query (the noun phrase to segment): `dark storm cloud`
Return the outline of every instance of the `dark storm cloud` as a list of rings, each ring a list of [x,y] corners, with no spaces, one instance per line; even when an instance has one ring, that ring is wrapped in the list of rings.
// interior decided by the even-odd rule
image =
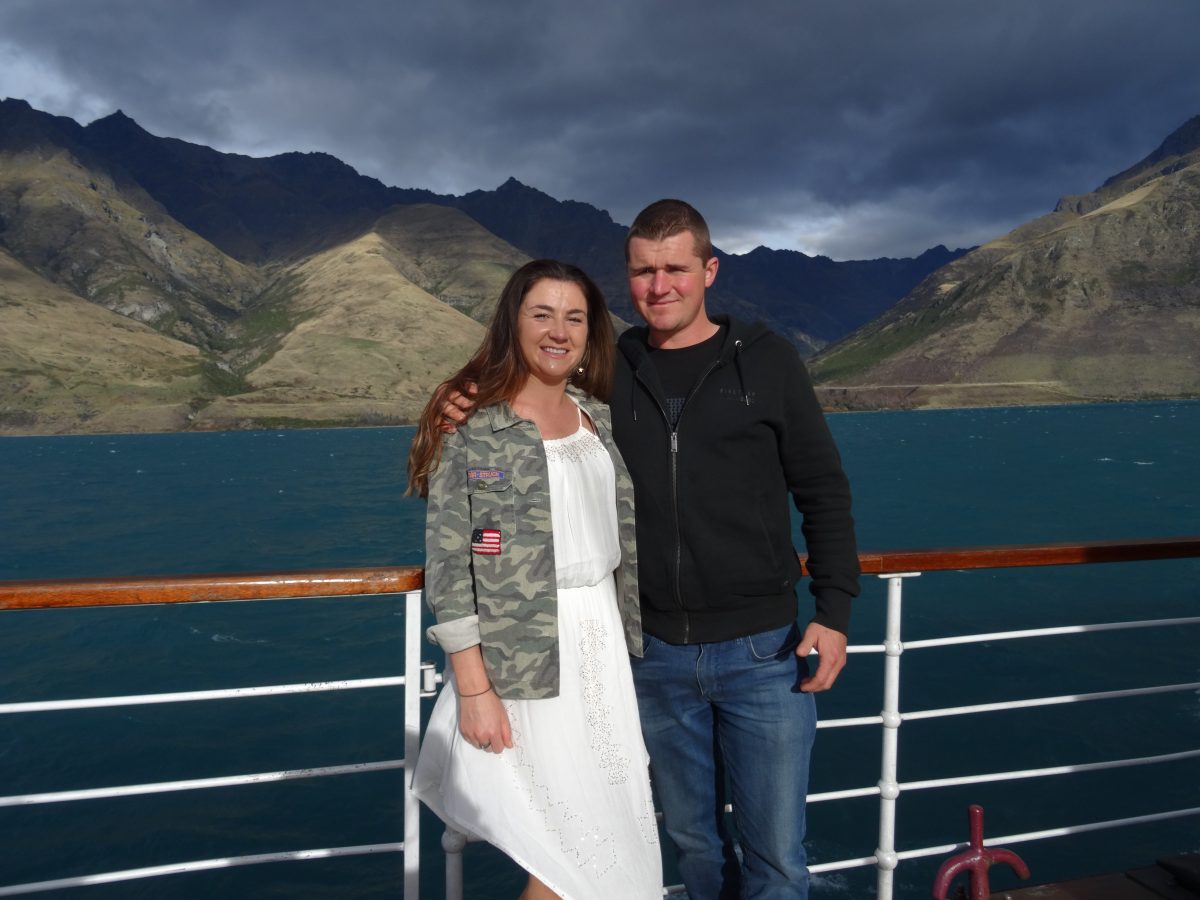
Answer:
[[[592,202],[626,224],[644,203],[662,196],[684,196],[703,209],[721,246],[744,251],[759,243],[846,258],[912,254],[940,242],[955,247],[981,242],[1051,208],[1060,194],[1085,192],[1152,150],[1167,133],[1200,111],[1200,70],[1192,63],[1200,6],[1190,0],[1017,0],[1004,4],[942,0],[677,4],[659,0],[607,0],[605,4],[454,2],[117,2],[113,0],[10,0],[0,7],[0,92],[85,121],[120,107],[149,130],[255,156],[295,149],[327,151],[389,184],[455,192],[495,187],[510,175],[557,197]]]

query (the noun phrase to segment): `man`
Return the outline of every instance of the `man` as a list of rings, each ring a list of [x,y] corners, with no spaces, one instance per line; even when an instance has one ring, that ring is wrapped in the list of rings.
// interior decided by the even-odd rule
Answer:
[[[845,662],[850,600],[858,591],[858,563],[848,483],[804,366],[790,343],[763,327],[707,314],[704,296],[719,271],[705,221],[693,207],[679,200],[660,200],[640,212],[630,229],[625,248],[631,297],[646,326],[628,330],[619,340],[611,405],[614,437],[634,481],[645,656],[631,660],[652,777],[691,900],[808,897],[808,877],[803,843],[809,760],[817,720],[812,693],[831,688]],[[800,633],[794,588],[802,572],[791,542],[789,493],[801,513],[817,614]],[[727,779],[742,857],[736,857],[723,812]],[[817,671],[808,675],[807,656],[817,651]]]
[[[661,200],[642,210],[630,228],[625,247],[631,298],[646,326],[629,330],[620,338],[612,403],[614,436],[634,480],[645,656],[632,662],[652,777],[691,899],[807,897],[808,878],[803,843],[809,759],[817,719],[812,693],[830,688],[844,664],[850,602],[858,591],[858,563],[848,483],[804,366],[791,344],[762,327],[707,314],[704,295],[719,273],[705,221],[693,207],[679,200]],[[817,614],[800,635],[794,587],[801,573],[791,540],[788,494],[801,512]],[[740,865],[723,821],[726,776],[742,851]],[[807,676],[806,657],[817,650],[817,672]]]

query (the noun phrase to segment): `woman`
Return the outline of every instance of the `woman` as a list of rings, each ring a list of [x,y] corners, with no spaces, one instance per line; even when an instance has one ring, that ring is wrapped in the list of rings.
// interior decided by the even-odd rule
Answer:
[[[627,653],[641,654],[631,481],[612,440],[606,400],[612,380],[613,331],[601,293],[581,269],[540,259],[524,265],[509,279],[480,349],[447,386],[464,393],[474,384],[478,412],[453,435],[441,435],[442,391],[431,400],[422,417],[409,459],[410,490],[427,497],[426,596],[438,622],[427,633],[448,655],[452,675],[435,705],[413,780],[416,794],[452,827],[498,846],[530,873],[522,898],[659,898],[662,884],[660,849]]]

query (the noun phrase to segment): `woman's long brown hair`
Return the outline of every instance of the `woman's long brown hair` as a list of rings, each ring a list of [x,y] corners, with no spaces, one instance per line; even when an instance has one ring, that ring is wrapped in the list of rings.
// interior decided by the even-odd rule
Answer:
[[[594,397],[607,401],[611,390],[613,373],[614,332],[602,292],[582,270],[573,265],[553,260],[533,260],[514,272],[503,290],[483,341],[466,365],[436,389],[420,417],[408,459],[408,493],[427,497],[429,479],[436,469],[441,457],[443,410],[447,398],[454,390],[465,395],[472,384],[477,389],[473,399],[478,409],[503,401],[511,402],[524,385],[529,372],[518,343],[519,310],[526,295],[539,281],[548,280],[572,283],[580,288],[586,299],[588,333],[581,365],[584,371],[572,377],[572,383]]]

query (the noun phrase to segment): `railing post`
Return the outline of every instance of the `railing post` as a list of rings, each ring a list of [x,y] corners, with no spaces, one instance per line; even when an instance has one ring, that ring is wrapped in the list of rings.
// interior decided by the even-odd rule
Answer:
[[[900,675],[900,659],[903,649],[901,637],[902,589],[903,578],[916,577],[921,573],[904,573],[884,576],[888,581],[888,590],[884,648],[885,658],[882,721],[882,738],[880,790],[879,837],[875,854],[877,862],[877,900],[893,900],[894,871],[898,863],[895,847],[896,801],[900,792],[898,780],[898,733],[901,722],[899,707]]]
[[[444,832],[441,841],[445,856],[445,900],[463,900],[463,852],[467,842],[467,837],[462,833],[447,826]]]
[[[413,771],[419,751],[421,710],[420,705],[423,683],[421,659],[422,641],[422,593],[418,590],[405,593],[405,631],[404,664],[405,678],[404,701],[404,776],[403,796],[404,818],[404,898],[419,898],[420,834],[420,804],[411,788]]]

